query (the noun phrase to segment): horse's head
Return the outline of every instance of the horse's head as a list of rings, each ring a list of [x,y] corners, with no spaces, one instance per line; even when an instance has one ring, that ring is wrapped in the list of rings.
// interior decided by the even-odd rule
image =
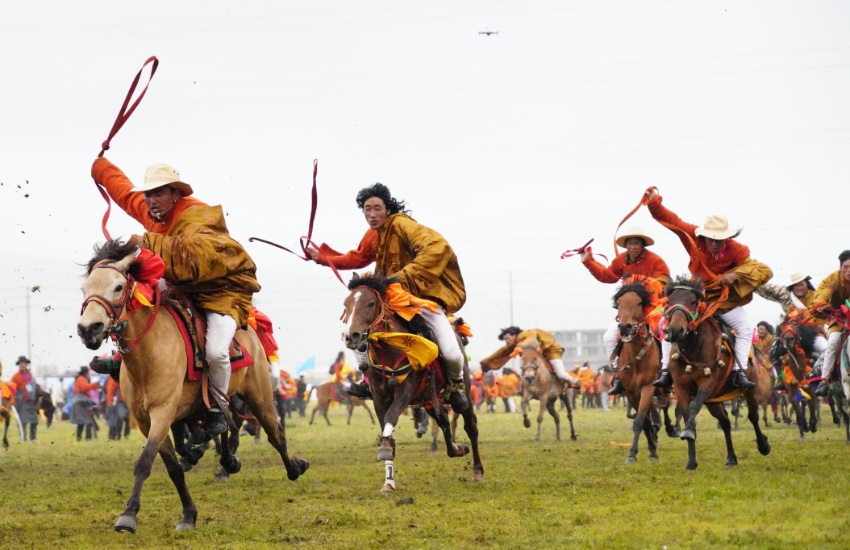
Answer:
[[[529,384],[533,383],[538,369],[543,363],[543,359],[541,355],[539,343],[536,338],[531,338],[518,343],[514,353],[520,357],[522,365],[520,369],[523,379]]]
[[[771,360],[778,362],[785,353],[796,353],[800,356],[800,359],[812,357],[815,352],[814,342],[820,330],[817,326],[813,326],[803,321],[799,315],[787,315],[777,330],[778,336],[771,351]]]
[[[665,309],[667,340],[674,342],[680,342],[696,326],[696,322],[705,307],[705,291],[701,278],[690,279],[686,276],[680,276],[668,284],[665,290],[667,298],[667,304]]]
[[[343,318],[345,329],[342,335],[347,348],[365,352],[370,330],[376,326],[383,319],[387,312],[383,297],[387,287],[396,280],[391,278],[374,276],[367,276],[361,277],[355,273],[348,286],[351,292],[345,300]]]
[[[138,246],[123,243],[119,241],[109,240],[101,247],[95,247],[95,256],[88,262],[86,278],[81,287],[84,297],[80,319],[77,326],[77,332],[86,347],[93,350],[98,349],[113,327],[113,323],[119,318],[131,296],[130,292],[132,284],[129,273]]]
[[[640,330],[645,321],[645,308],[650,305],[651,297],[649,292],[644,284],[640,282],[633,282],[620,287],[613,298],[613,306],[617,311],[620,339],[628,344]]]

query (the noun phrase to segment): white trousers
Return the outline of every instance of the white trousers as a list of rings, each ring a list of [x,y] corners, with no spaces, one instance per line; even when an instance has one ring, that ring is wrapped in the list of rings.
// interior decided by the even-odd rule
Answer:
[[[824,380],[828,380],[835,365],[841,338],[843,332],[832,332],[828,336],[822,368],[822,377]]]
[[[207,326],[205,349],[209,372],[210,381],[225,393],[228,391],[231,373],[229,355],[229,347],[237,329],[236,321],[232,316],[211,312],[206,312]],[[217,409],[213,404],[212,409]]]
[[[736,334],[734,352],[737,361],[733,363],[733,369],[746,368],[752,344],[753,327],[742,306],[738,307],[718,316],[733,329]],[[672,344],[665,339],[662,339],[662,369],[666,370],[668,366]]]
[[[442,308],[435,313],[423,308],[421,315],[432,333],[435,341],[446,363],[449,378],[456,382],[462,381],[462,374],[465,356],[455,332]],[[355,350],[354,353],[359,365],[367,362],[367,353]]]
[[[572,376],[569,372],[567,372],[563,363],[562,359],[548,359],[549,363],[551,364],[556,375],[560,380],[566,381],[573,384],[576,382],[576,378]]]
[[[619,328],[619,323],[615,320],[605,333],[603,335],[603,343],[606,353],[606,358],[610,358],[618,342]],[[612,363],[613,367],[617,368],[617,358],[613,358]]]

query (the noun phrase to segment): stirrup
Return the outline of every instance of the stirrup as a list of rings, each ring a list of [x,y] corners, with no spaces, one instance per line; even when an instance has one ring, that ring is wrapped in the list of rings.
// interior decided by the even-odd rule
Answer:
[[[746,375],[743,371],[739,369],[735,369],[732,375],[731,386],[737,388],[754,388],[756,384],[747,379]]]
[[[356,397],[359,399],[371,399],[371,391],[369,387],[365,384],[354,382],[346,389],[346,393],[351,396]]]
[[[673,386],[673,380],[669,370],[663,369],[660,373],[656,381],[653,382],[653,386],[660,388],[667,389]]]

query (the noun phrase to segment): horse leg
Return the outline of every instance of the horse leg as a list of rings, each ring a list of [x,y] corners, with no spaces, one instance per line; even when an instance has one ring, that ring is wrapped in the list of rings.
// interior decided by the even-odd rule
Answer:
[[[230,430],[229,436],[222,436],[221,441],[221,454],[220,463],[222,470],[214,477],[223,481],[229,479],[229,475],[237,473],[241,470],[241,462],[236,455],[239,443],[239,428],[235,430]]]
[[[135,533],[137,526],[137,514],[141,506],[140,499],[142,487],[145,481],[150,475],[153,461],[167,439],[169,427],[174,417],[175,405],[162,406],[149,412],[149,424],[143,427],[147,440],[142,452],[134,467],[134,484],[131,495],[127,502],[126,509],[119,517],[113,528],[117,531],[126,531]],[[187,512],[187,502],[191,505],[191,499],[186,488],[182,470],[175,456],[173,462],[179,472],[179,476],[172,466],[169,470],[169,474],[177,487],[184,505],[184,520]],[[166,448],[171,450],[173,457],[173,447],[169,441]],[[164,457],[167,469],[171,463]],[[196,515],[197,511],[192,504],[193,510]]]
[[[670,400],[669,402],[669,398],[662,409],[664,421],[665,430],[668,437],[678,437],[678,432],[672,422],[669,412]]]
[[[547,401],[547,410],[552,417],[554,421],[556,430],[556,441],[561,441],[560,436],[560,421],[559,416],[554,406],[556,401],[557,401],[557,397],[553,397]]]
[[[528,409],[530,408],[529,404],[531,397],[530,393],[524,391],[523,398],[521,401],[521,407],[523,418],[523,424],[525,428],[530,428],[531,424],[530,420],[528,417]]]
[[[320,411],[326,422],[329,427],[331,424],[328,417],[328,413],[331,401],[329,399],[320,410]]]
[[[435,421],[431,423],[432,431],[432,443],[430,449],[430,453],[436,453],[438,448],[438,444],[437,443],[439,431],[439,427]]]
[[[814,395],[809,401],[808,406],[809,404],[810,417],[809,424],[808,428],[811,433],[816,433],[818,428],[819,412],[819,406],[820,400]]]
[[[705,406],[713,416],[717,419],[724,434],[727,450],[727,461],[725,465],[728,468],[737,466],[738,462],[733,445],[731,431],[732,426],[723,403],[710,403]]]
[[[198,513],[186,486],[184,472],[178,460],[170,439],[166,436],[159,448],[159,453],[164,463],[170,478],[177,489],[183,508],[183,515],[181,520],[176,526],[176,530],[194,530]]]
[[[368,414],[372,425],[374,425],[376,422],[373,414],[369,407],[366,403],[361,402],[361,404]]]
[[[696,457],[696,449],[695,445],[696,435],[696,419],[701,408],[707,397],[707,393],[704,390],[700,389],[691,401],[691,397],[683,393],[679,398],[683,408],[683,413],[685,416],[685,429],[680,432],[680,438],[688,441],[688,461],[686,467],[687,470],[695,470],[698,465]]]
[[[452,441],[456,443],[456,438],[458,419],[461,416],[453,411],[452,410],[451,417],[452,415],[451,426],[451,431]]]
[[[286,438],[283,420],[279,420],[269,391],[263,392],[261,383],[244,383],[239,395],[248,405],[251,411],[267,435],[267,439],[280,455],[285,467],[288,479],[293,481],[306,472],[309,467],[309,461],[297,457],[288,455]],[[258,370],[257,376],[264,376],[268,379],[267,372]]]
[[[479,482],[483,480],[484,476],[484,469],[480,458],[478,442],[479,434],[477,424],[477,417],[473,407],[469,407],[462,414],[464,421],[464,429],[469,439],[473,457],[473,473],[472,482]]]
[[[7,413],[5,417],[3,438],[2,442],[4,450],[9,448],[9,444],[7,436],[10,423],[10,415]],[[850,436],[847,438],[850,439]]]
[[[559,397],[566,407],[568,422],[569,420],[571,434],[570,439],[574,441],[578,439],[575,431],[573,422],[572,409],[569,402],[568,398],[563,396]]]
[[[748,409],[748,419],[753,426],[756,436],[757,447],[759,451],[763,456],[767,456],[771,452],[771,447],[767,437],[762,431],[759,424],[758,403],[756,395],[755,388],[747,390],[743,395],[747,403]]]
[[[317,411],[318,411],[318,405],[316,405],[313,410],[311,416],[310,420],[308,424],[309,425],[313,425],[315,416]]]
[[[447,450],[447,454],[450,458],[461,457],[469,453],[470,450],[467,446],[455,444],[453,441],[448,413],[441,407],[436,407],[428,411],[443,434],[445,441]]]
[[[789,401],[795,417],[799,432],[798,441],[804,441],[805,439],[806,424],[805,422],[803,409],[800,405],[800,403],[793,398],[790,398]]]
[[[350,400],[347,406],[347,408],[348,417],[347,418],[347,425],[350,425],[351,420],[353,412],[354,407]]]
[[[383,420],[383,430],[379,445],[379,451],[376,460],[381,461],[393,460],[395,452],[395,442],[392,436],[395,426],[402,412],[408,405],[412,399],[413,387],[409,382],[410,378],[405,383],[397,387],[393,393],[392,401],[386,410]]]
[[[535,441],[537,443],[541,442],[542,436],[542,425],[544,414],[546,407],[545,397],[540,395],[539,404],[539,410],[537,420],[537,425],[538,429]]]

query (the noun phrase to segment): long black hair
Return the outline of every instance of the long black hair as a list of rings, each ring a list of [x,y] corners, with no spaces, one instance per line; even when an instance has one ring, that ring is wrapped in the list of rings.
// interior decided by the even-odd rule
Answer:
[[[388,187],[383,184],[378,182],[368,187],[362,189],[357,193],[356,201],[359,208],[363,210],[367,200],[371,198],[376,197],[382,200],[387,210],[389,215],[400,213],[409,213],[404,202],[393,197]]]

